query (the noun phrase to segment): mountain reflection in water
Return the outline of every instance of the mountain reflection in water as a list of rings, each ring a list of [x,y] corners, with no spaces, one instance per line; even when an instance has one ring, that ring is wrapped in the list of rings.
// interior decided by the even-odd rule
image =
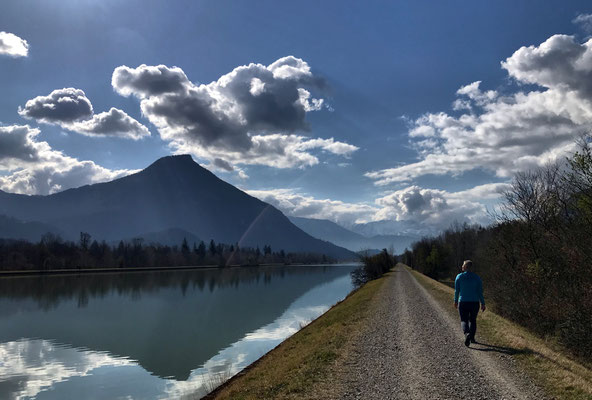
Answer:
[[[172,271],[8,278],[0,279],[0,398],[65,398],[84,393],[85,398],[131,396],[135,398],[151,398],[177,396],[185,393],[204,394],[217,384],[235,374],[322,313],[352,290],[349,274],[355,266],[311,266],[240,268],[182,271]]]

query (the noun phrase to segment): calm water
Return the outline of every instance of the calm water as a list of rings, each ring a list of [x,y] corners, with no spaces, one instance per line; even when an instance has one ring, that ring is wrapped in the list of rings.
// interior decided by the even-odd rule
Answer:
[[[349,274],[355,265],[342,266],[268,267],[201,270],[4,278],[0,278],[0,399],[87,399],[126,398],[141,399],[190,397],[197,399],[254,361],[346,296],[353,288]]]

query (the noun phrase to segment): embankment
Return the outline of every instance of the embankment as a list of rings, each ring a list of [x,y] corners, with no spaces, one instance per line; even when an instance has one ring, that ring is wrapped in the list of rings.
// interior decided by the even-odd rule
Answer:
[[[253,364],[221,386],[207,397],[207,399],[239,399],[316,398],[320,388],[330,390],[332,369],[336,359],[343,358],[350,348],[354,338],[359,334],[372,307],[372,303],[379,288],[383,285],[385,277],[370,282],[353,292],[346,298]]]
[[[592,399],[592,372],[591,365],[584,365],[567,356],[568,352],[552,341],[546,341],[514,323],[486,309],[486,311],[478,314],[478,336],[486,339],[492,349],[500,351],[506,350],[516,363],[519,369],[531,377],[537,385],[543,388],[549,398],[562,399]],[[418,282],[427,290],[446,312],[458,318],[452,302],[454,290],[446,285],[436,281],[416,271],[409,269]]]
[[[452,298],[454,290],[400,264],[383,278],[368,283],[208,396],[209,399],[359,399],[381,399],[386,397],[400,399],[448,398],[592,399],[592,373],[591,368],[567,357],[562,350],[488,310],[479,315],[478,343],[465,348]]]

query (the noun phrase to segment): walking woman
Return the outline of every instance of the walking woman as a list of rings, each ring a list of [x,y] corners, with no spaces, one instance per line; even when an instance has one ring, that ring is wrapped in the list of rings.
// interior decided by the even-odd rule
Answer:
[[[486,311],[485,303],[483,295],[482,281],[478,275],[472,272],[472,261],[466,259],[462,266],[462,272],[458,274],[455,280],[455,287],[454,302],[455,306],[459,311],[461,322],[461,326],[465,336],[465,345],[469,346],[471,342],[475,344],[476,320],[479,309],[479,302],[481,305],[481,310]]]

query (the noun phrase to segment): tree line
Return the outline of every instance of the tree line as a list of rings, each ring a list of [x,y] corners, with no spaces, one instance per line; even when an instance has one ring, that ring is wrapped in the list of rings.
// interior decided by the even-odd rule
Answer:
[[[395,266],[395,258],[391,252],[387,251],[387,249],[384,249],[377,254],[373,255],[366,253],[360,255],[361,266],[351,272],[352,281],[354,286],[358,287],[371,280],[377,279],[381,277],[392,268]]]
[[[195,270],[188,270],[174,273],[166,271],[139,273],[109,274],[43,274],[24,278],[17,284],[11,279],[0,279],[0,291],[2,299],[8,299],[19,301],[26,299],[33,300],[44,311],[51,310],[63,301],[72,301],[80,307],[85,307],[91,298],[104,298],[114,292],[136,299],[147,293],[155,293],[164,289],[179,289],[183,295],[189,290],[212,291],[220,288],[237,287],[242,284],[250,284],[261,281],[266,284],[274,280],[288,276],[300,276],[314,274],[319,270],[298,266],[279,268],[269,266],[258,268],[231,268]]]
[[[437,237],[426,237],[413,244],[401,257],[404,263],[435,279],[446,280],[453,279],[458,272],[463,259],[472,259],[477,273],[483,278],[485,294],[495,311],[544,337],[553,338],[568,348],[576,356],[589,361],[592,357],[592,229],[592,135],[585,135],[579,140],[576,152],[565,160],[539,169],[515,175],[510,189],[505,192],[501,208],[495,212],[495,223],[488,227],[455,224]]]
[[[287,253],[283,250],[275,251],[268,245],[264,245],[262,250],[258,247],[242,247],[237,244],[216,243],[213,239],[207,244],[203,241],[190,244],[185,238],[180,245],[171,246],[154,243],[145,244],[142,238],[137,238],[130,241],[121,241],[114,246],[102,241],[93,240],[89,233],[81,232],[79,242],[67,241],[52,233],[45,233],[39,242],[34,243],[22,240],[0,239],[0,270],[42,270],[96,268],[123,268],[215,265],[219,266],[240,265],[255,265],[271,263],[291,264],[296,263],[328,263],[336,260],[322,254],[308,253]]]

